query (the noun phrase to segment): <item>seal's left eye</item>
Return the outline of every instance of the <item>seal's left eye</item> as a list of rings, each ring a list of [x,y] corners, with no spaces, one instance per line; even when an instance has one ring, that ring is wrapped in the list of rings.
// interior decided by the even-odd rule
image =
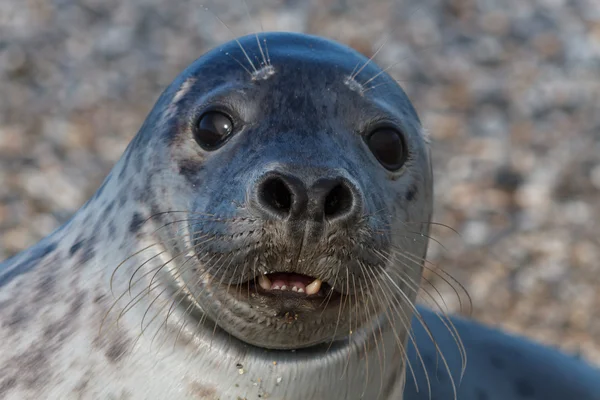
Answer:
[[[206,150],[214,150],[224,143],[231,134],[233,130],[233,123],[230,117],[223,113],[218,111],[210,111],[203,114],[199,119],[194,129],[194,138],[200,146]]]

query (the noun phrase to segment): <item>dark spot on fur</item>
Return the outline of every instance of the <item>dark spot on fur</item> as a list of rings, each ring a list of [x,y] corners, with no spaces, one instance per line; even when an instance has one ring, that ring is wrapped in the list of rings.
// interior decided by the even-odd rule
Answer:
[[[128,339],[122,337],[116,337],[115,337],[105,353],[105,355],[111,363],[117,363],[120,357],[122,357],[126,352],[130,344]]]
[[[7,320],[3,322],[3,326],[8,327],[15,333],[19,331],[27,322],[30,318],[29,314],[21,307],[16,307],[11,314]]]
[[[106,297],[106,295],[101,293],[101,294],[96,295],[93,300],[94,304],[101,304],[103,302]]]
[[[80,262],[74,265],[77,267],[88,262],[89,260],[93,258],[95,254],[95,250],[94,246],[96,241],[96,236],[95,234],[86,239],[80,237],[71,247],[68,254],[72,257],[76,254],[82,251]],[[98,226],[95,229],[96,233],[98,230]]]
[[[102,217],[106,220],[109,216],[114,207],[115,203],[115,200],[112,200],[105,208],[102,214]]]
[[[36,347],[28,349],[9,360],[0,371],[0,375],[5,375],[6,370],[18,370],[19,378],[16,383],[29,388],[34,387],[42,387],[45,381],[47,381],[52,375],[50,368],[50,364],[48,360],[46,347]]]
[[[46,273],[42,278],[38,284],[36,288],[37,291],[41,293],[46,294],[53,292],[55,285],[55,276],[50,273]]]
[[[87,263],[90,260],[95,256],[95,245],[96,239],[95,235],[92,235],[85,243],[85,248],[84,246],[83,252],[81,256],[80,265]]]
[[[127,332],[117,327],[111,327],[111,321],[107,320],[105,328],[99,331],[97,336],[93,340],[92,344],[98,351],[103,352],[108,361],[112,363],[117,363],[131,348],[133,340],[128,336]],[[110,315],[110,311],[109,304],[113,303],[110,296],[104,293],[104,286],[99,293],[97,293],[93,300],[96,310],[100,315],[114,317],[114,315]]]
[[[411,184],[407,192],[406,193],[405,197],[408,202],[413,201],[416,196],[418,192],[418,188],[416,184]]]
[[[71,306],[69,312],[69,317],[73,317],[77,316],[80,312],[83,306],[85,300],[86,294],[86,293],[82,291],[77,294],[71,304]]]
[[[518,379],[515,383],[515,390],[518,395],[525,398],[533,398],[535,394],[535,390],[532,384],[528,381],[524,379]]]
[[[71,257],[77,253],[81,248],[83,244],[84,239],[79,239],[72,245],[69,251],[69,254]]]
[[[129,231],[134,234],[138,232],[140,229],[144,221],[141,215],[137,212],[135,212],[131,220],[129,227]]]
[[[53,340],[60,343],[65,341],[68,338],[69,334],[66,329],[68,325],[68,321],[61,319],[62,320],[55,321],[47,325],[44,329],[43,336],[45,340]]]
[[[215,387],[200,383],[201,382],[192,382],[190,385],[190,391],[192,395],[199,399],[213,399],[217,392]]]
[[[206,165],[202,162],[195,161],[189,160],[181,160],[178,165],[179,169],[179,173],[188,181],[192,183],[197,183],[198,176],[204,169]]]
[[[12,376],[0,382],[0,397],[4,398],[8,391],[16,387],[17,383],[17,379],[13,376]]]

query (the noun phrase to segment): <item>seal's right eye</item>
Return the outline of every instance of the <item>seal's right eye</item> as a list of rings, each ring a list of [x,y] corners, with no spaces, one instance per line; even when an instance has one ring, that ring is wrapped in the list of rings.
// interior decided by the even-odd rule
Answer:
[[[404,164],[408,155],[406,146],[401,133],[394,129],[390,128],[384,128],[373,131],[366,139],[367,143],[370,149],[382,165],[387,169],[391,171],[398,171]]]
[[[209,151],[214,150],[224,143],[231,134],[233,130],[233,123],[230,117],[223,113],[218,111],[209,111],[203,114],[202,114],[194,128],[194,138],[199,145],[204,149]]]

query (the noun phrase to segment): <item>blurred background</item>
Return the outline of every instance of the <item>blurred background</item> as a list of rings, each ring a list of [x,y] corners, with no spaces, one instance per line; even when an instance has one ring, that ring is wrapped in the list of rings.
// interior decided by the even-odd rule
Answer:
[[[29,246],[59,226],[92,195],[139,128],[160,93],[182,69],[208,49],[240,35],[263,30],[303,31],[339,40],[370,56],[385,42],[375,60],[403,85],[431,135],[436,192],[434,221],[452,228],[434,225],[428,265],[426,276],[441,293],[448,309],[579,355],[600,365],[600,226],[595,223],[600,213],[600,2],[593,0],[246,0],[251,19],[242,0],[196,1],[140,0],[0,0],[0,261]],[[471,296],[472,303],[458,284],[447,285],[445,272],[455,278]],[[231,32],[215,19],[215,14],[225,21]]]

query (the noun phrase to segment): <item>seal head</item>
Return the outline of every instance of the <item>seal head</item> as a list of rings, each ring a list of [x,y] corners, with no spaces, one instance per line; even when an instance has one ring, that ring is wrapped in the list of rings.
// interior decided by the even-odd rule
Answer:
[[[157,106],[165,111],[152,113],[129,150],[128,159],[147,160],[147,182],[142,199],[165,228],[157,232],[172,254],[191,253],[195,257],[170,270],[170,283],[184,288],[188,308],[215,322],[221,329],[249,344],[267,348],[294,349],[334,341],[386,319],[397,325],[403,318],[401,313],[414,298],[427,245],[426,236],[431,213],[432,183],[428,149],[417,114],[402,89],[370,60],[343,45],[320,38],[290,33],[270,33],[265,35],[244,37],[213,50],[196,61],[166,90]],[[369,87],[359,84],[371,80]],[[167,151],[167,157],[155,155]]]

